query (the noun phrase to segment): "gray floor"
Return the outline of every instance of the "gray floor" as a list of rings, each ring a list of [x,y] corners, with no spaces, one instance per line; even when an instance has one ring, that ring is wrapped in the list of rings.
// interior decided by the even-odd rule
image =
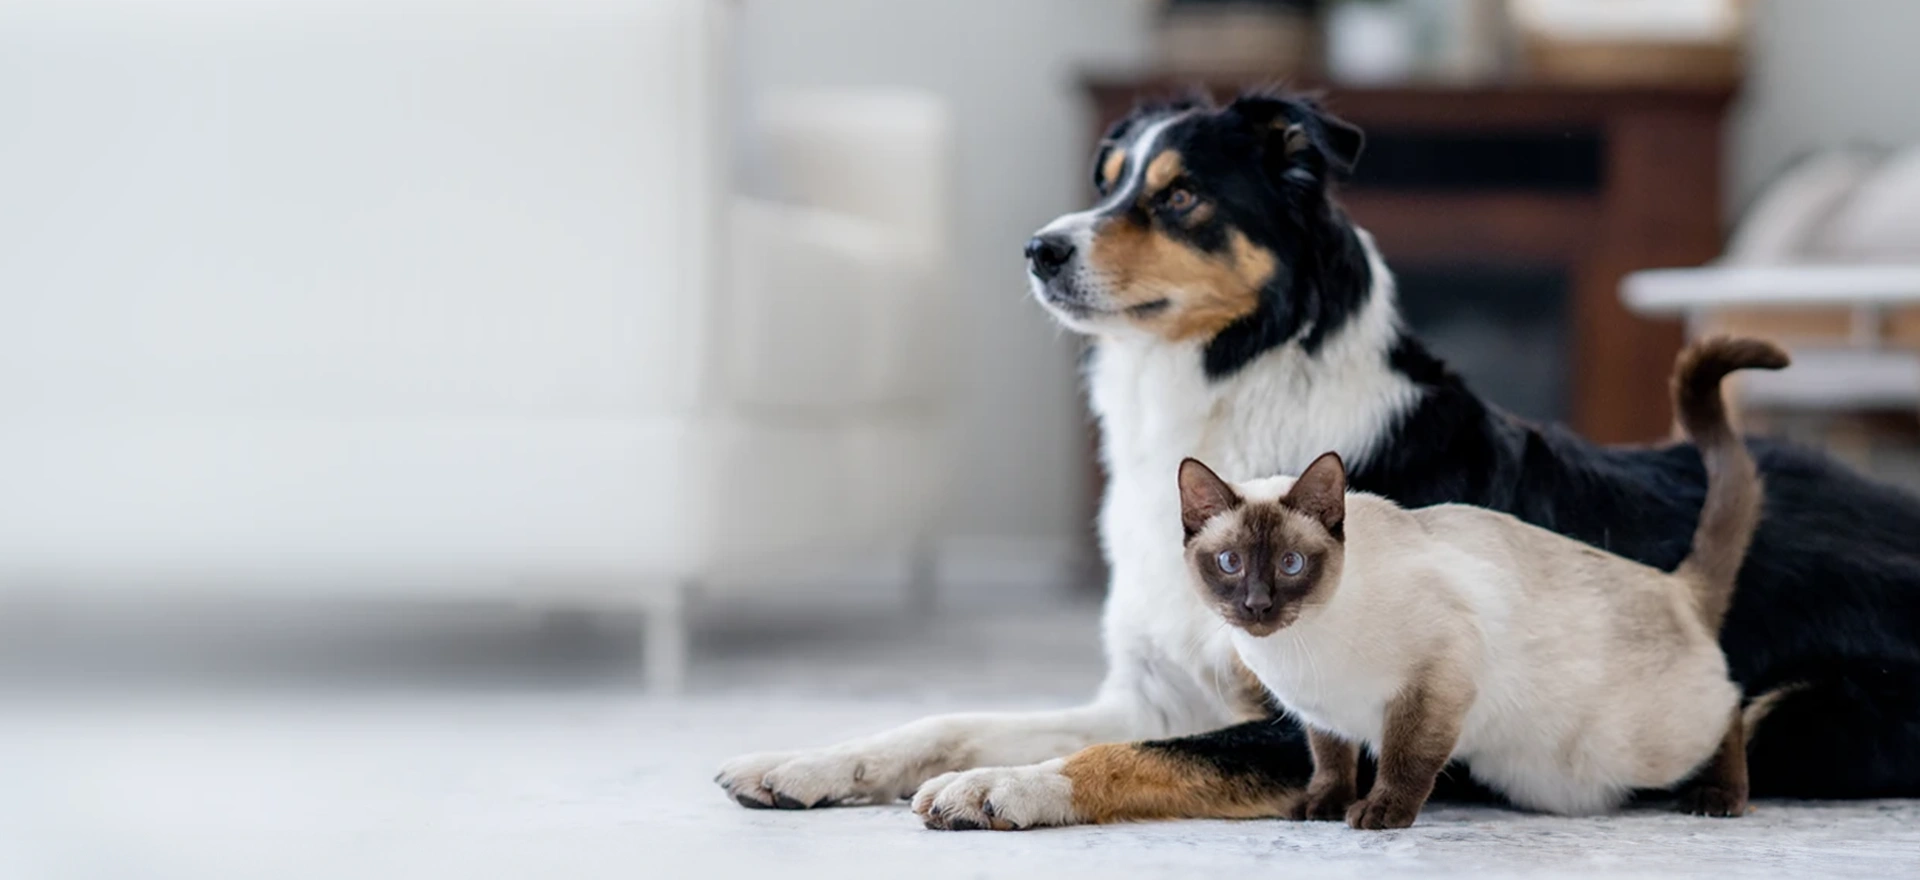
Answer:
[[[1366,835],[1325,824],[1180,822],[998,834],[928,832],[898,806],[791,813],[741,810],[708,782],[718,761],[742,751],[822,744],[941,710],[1059,705],[1086,693],[1100,673],[1096,625],[1089,609],[1029,610],[1013,615],[951,617],[936,627],[880,614],[827,614],[803,623],[730,621],[702,632],[693,696],[666,702],[638,693],[633,637],[615,621],[530,621],[523,615],[380,614],[354,625],[317,626],[314,611],[222,641],[202,630],[158,648],[122,637],[90,646],[91,668],[60,652],[13,652],[0,719],[0,878],[330,877],[357,878],[855,876],[1403,876],[1913,876],[1920,873],[1920,803],[1764,804],[1741,821],[1697,820],[1649,810],[1581,821],[1494,810],[1435,807],[1411,830]]]

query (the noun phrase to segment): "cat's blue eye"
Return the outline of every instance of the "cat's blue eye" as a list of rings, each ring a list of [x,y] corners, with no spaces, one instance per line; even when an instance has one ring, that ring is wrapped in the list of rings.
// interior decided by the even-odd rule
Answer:
[[[1305,568],[1305,559],[1300,553],[1289,551],[1282,554],[1279,561],[1279,566],[1282,573],[1290,576],[1299,574]]]
[[[1241,558],[1237,551],[1227,550],[1217,554],[1215,561],[1221,572],[1229,575],[1238,574],[1242,566]]]

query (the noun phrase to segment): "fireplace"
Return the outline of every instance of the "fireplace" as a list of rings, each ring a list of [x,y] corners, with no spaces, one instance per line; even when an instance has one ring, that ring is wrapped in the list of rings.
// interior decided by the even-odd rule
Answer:
[[[1571,414],[1572,351],[1567,273],[1560,266],[1490,263],[1418,263],[1396,268],[1402,316],[1432,352],[1461,374],[1476,392],[1511,412],[1536,421],[1567,421]]]

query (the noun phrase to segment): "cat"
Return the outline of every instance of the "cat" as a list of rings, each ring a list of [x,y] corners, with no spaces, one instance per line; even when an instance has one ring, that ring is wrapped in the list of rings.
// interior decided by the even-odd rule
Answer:
[[[1786,367],[1786,353],[1764,341],[1720,337],[1694,344],[1678,358],[1672,387],[1679,421],[1705,457],[1709,486],[1690,554],[1671,575],[1497,512],[1453,503],[1406,510],[1379,496],[1346,492],[1346,471],[1337,453],[1321,455],[1300,475],[1229,484],[1196,459],[1183,460],[1178,476],[1188,572],[1203,601],[1225,621],[1239,658],[1281,704],[1306,725],[1315,770],[1289,817],[1338,820],[1363,830],[1411,826],[1450,759],[1465,760],[1473,776],[1522,807],[1575,816],[1616,808],[1635,789],[1667,789],[1699,773],[1681,799],[1681,808],[1701,815],[1734,816],[1746,812],[1747,785],[1739,687],[1731,680],[1717,637],[1741,562],[1761,515],[1762,487],[1749,452],[1730,427],[1718,384],[1734,369]],[[1357,798],[1356,761],[1360,745],[1379,756],[1373,790]]]

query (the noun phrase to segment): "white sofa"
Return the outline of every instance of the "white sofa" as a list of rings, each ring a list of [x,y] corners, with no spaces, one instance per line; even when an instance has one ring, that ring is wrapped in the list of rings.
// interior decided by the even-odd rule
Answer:
[[[480,598],[647,609],[649,678],[675,688],[685,667],[682,604],[691,584],[741,581],[792,561],[912,542],[926,532],[942,469],[938,359],[924,356],[944,278],[941,187],[947,121],[937,106],[903,97],[897,126],[816,97],[798,117],[771,103],[752,128],[783,144],[788,195],[748,201],[727,195],[726,3],[688,0],[215,4],[33,0],[0,6],[0,53],[14,73],[1,79],[0,212],[0,593],[54,597],[128,593]],[[854,127],[847,138],[818,123],[838,117]]]

